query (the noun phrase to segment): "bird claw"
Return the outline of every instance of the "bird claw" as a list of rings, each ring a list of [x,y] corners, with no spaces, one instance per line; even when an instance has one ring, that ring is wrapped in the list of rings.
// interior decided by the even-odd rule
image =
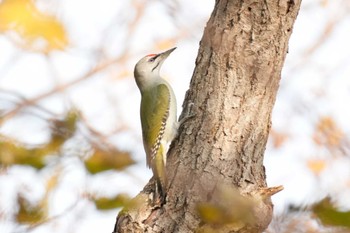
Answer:
[[[179,121],[179,126],[180,126],[185,122],[190,119],[196,116],[196,114],[194,113],[190,113],[192,112],[192,108],[194,105],[194,103],[192,102],[188,104],[188,107],[186,115]]]
[[[153,193],[153,206],[159,206],[159,207],[165,204],[166,202],[166,194],[164,190],[163,191],[161,187],[159,187],[159,184],[155,183],[155,189]]]

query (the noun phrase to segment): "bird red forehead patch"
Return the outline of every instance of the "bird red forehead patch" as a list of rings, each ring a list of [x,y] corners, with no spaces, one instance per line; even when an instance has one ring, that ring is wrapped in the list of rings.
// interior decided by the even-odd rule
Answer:
[[[152,57],[158,55],[156,54],[150,54],[145,57]]]

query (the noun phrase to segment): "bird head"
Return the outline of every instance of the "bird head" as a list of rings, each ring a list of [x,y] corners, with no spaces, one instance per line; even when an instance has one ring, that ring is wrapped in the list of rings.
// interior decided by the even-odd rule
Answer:
[[[134,71],[134,75],[136,79],[137,82],[141,81],[137,79],[145,79],[153,77],[158,77],[160,69],[163,63],[170,54],[172,52],[177,48],[175,47],[173,48],[168,50],[162,53],[156,54],[150,54],[144,57],[140,60],[138,62],[135,67]]]

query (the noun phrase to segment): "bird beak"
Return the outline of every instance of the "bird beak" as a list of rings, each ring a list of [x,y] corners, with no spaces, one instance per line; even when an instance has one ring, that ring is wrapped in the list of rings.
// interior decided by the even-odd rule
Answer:
[[[159,56],[161,61],[164,61],[170,54],[171,53],[177,48],[175,47],[173,48],[168,50],[164,52],[157,55],[158,56]]]

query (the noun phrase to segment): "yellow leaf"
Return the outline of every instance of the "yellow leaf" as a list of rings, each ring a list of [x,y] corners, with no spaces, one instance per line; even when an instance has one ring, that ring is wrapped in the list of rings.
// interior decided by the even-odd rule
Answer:
[[[47,195],[49,193],[58,185],[60,173],[61,171],[59,168],[57,171],[53,173],[47,181],[46,184],[46,191]]]
[[[285,143],[289,136],[289,135],[283,132],[279,132],[273,129],[271,129],[270,134],[271,140],[272,138],[272,143],[275,148],[279,148]]]
[[[325,145],[329,147],[337,147],[341,144],[343,137],[344,139],[344,134],[342,130],[338,127],[335,121],[330,117],[321,117],[318,123],[317,123],[315,132],[313,136],[314,142],[319,145]]]
[[[322,172],[325,168],[326,166],[326,162],[324,160],[318,159],[313,159],[308,161],[307,160],[307,165],[309,169],[317,175]]]
[[[26,47],[44,52],[48,52],[52,50],[62,50],[68,45],[68,41],[64,27],[58,20],[53,17],[38,10],[32,0],[5,0],[0,3],[0,32],[5,32],[9,30],[16,31],[23,40],[23,46]]]

